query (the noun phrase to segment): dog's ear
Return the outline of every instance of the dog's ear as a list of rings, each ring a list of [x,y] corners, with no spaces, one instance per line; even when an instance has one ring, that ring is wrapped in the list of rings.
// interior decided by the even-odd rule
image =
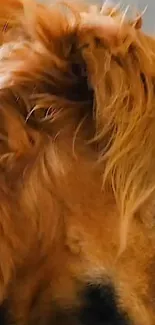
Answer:
[[[151,194],[154,193],[154,182],[152,179],[154,148],[153,138],[154,130],[154,119],[148,119],[148,116],[154,116],[154,90],[153,75],[155,75],[154,55],[155,51],[155,40],[147,36],[140,30],[141,21],[134,23],[127,22],[123,19],[121,23],[121,17],[115,18],[93,12],[92,14],[84,13],[83,18],[83,23],[79,32],[79,40],[81,47],[82,54],[87,66],[88,76],[94,92],[95,103],[94,108],[96,127],[96,135],[94,139],[99,145],[100,151],[99,161],[104,161],[103,186],[108,183],[112,187],[120,212],[122,223],[121,233],[123,234],[121,246],[124,246],[129,221],[145,200],[150,199]],[[142,153],[146,151],[147,155],[142,160]],[[128,163],[130,159],[130,166]]]

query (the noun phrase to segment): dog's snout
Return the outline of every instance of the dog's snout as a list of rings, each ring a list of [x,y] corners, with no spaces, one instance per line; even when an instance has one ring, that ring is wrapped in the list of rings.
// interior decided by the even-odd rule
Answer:
[[[99,285],[90,285],[85,288],[83,295],[84,299],[84,306],[82,310],[81,309],[80,319],[80,323],[83,325],[127,325],[131,324],[126,313],[120,310],[117,297],[113,288],[111,285],[97,286]]]

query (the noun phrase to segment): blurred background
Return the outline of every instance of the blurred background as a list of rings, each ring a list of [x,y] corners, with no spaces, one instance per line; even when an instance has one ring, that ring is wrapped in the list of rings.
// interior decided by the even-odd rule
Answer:
[[[122,5],[126,6],[130,5],[131,8],[136,8],[140,11],[143,11],[146,7],[147,6],[143,19],[144,24],[143,26],[145,31],[152,34],[155,34],[155,0],[113,0],[109,2],[111,2],[115,4],[119,3]],[[47,3],[53,0],[38,0],[41,2]],[[102,4],[105,1],[101,0],[96,0],[96,3]],[[89,1],[91,3],[95,3],[95,1],[91,0],[86,0]],[[75,0],[71,0],[73,1]]]

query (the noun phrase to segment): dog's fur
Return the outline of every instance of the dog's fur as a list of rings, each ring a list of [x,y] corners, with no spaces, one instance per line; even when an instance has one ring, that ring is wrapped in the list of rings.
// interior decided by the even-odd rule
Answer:
[[[140,28],[141,20],[128,21],[114,8],[103,7],[103,16],[94,12],[89,13],[89,6],[77,4],[43,6],[27,0],[1,0],[0,7],[0,190],[0,299],[2,306],[6,308],[8,320],[20,325],[75,324],[115,324],[155,325],[155,229],[154,216],[155,192],[155,40],[142,32]]]

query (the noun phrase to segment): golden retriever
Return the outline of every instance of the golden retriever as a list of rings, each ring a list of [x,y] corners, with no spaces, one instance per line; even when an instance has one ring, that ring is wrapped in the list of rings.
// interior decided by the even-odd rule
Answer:
[[[155,325],[155,146],[155,38],[145,35],[141,28],[141,16],[132,21],[116,8],[104,4],[101,9],[85,4],[61,3],[41,5],[31,0],[1,0],[0,5],[0,206],[0,291],[1,313],[4,323],[23,325]]]

